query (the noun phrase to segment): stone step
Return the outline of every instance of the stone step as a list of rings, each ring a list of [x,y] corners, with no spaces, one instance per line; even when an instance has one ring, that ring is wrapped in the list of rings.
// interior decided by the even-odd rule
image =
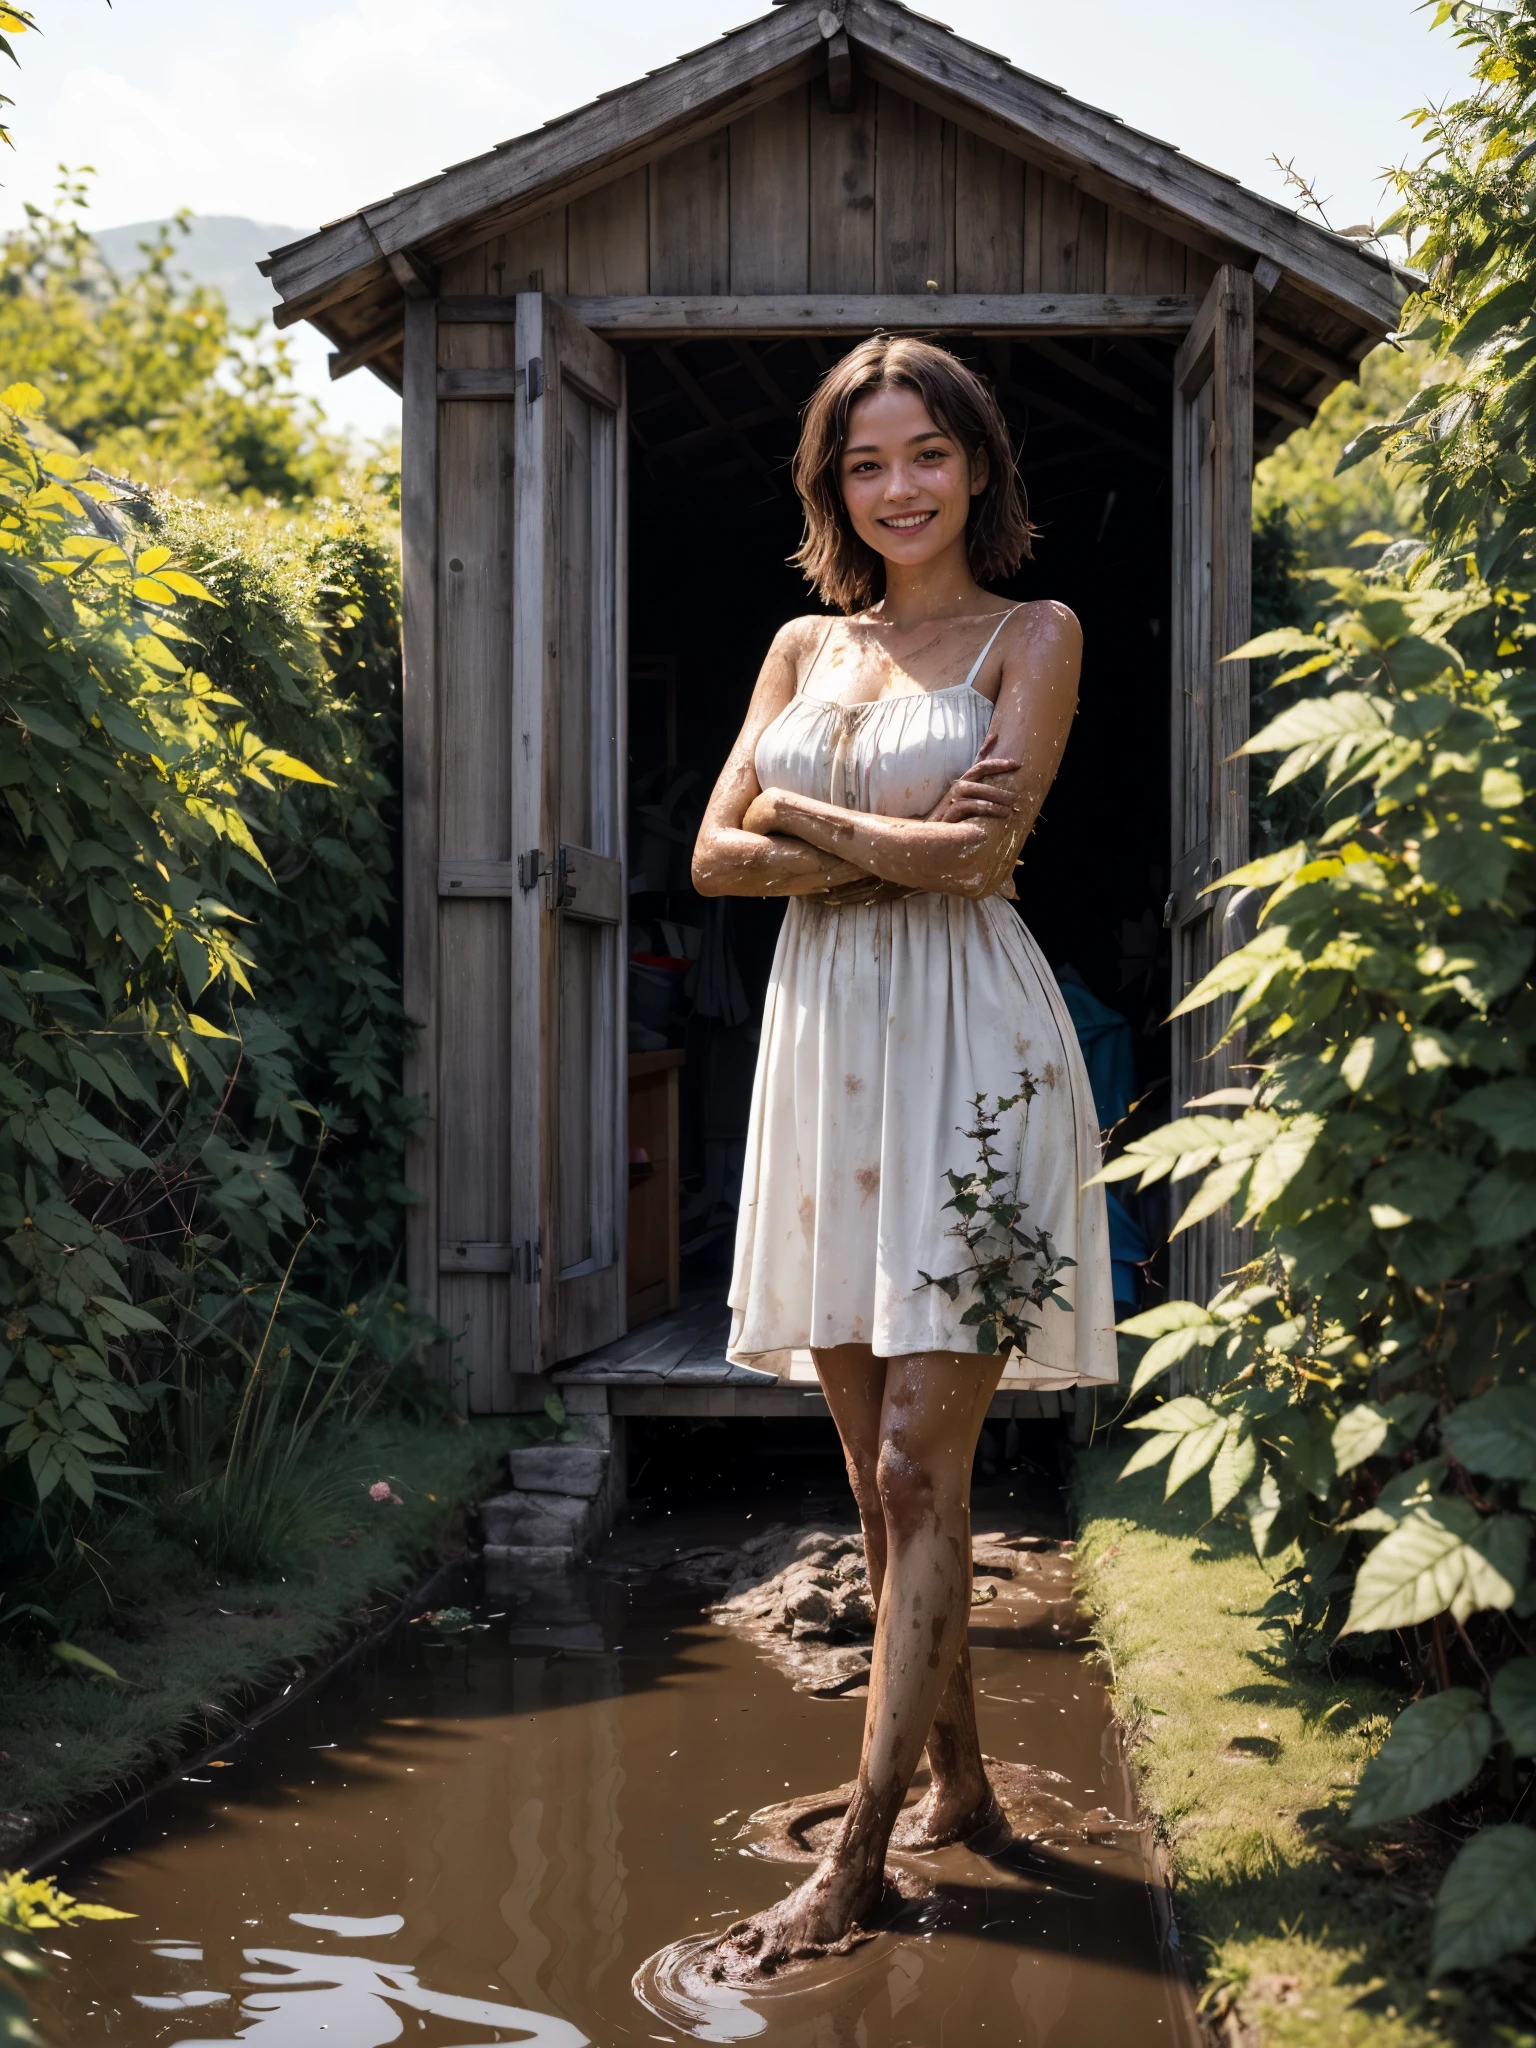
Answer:
[[[487,1544],[550,1545],[585,1549],[599,1522],[595,1501],[583,1497],[518,1490],[501,1494],[482,1502],[479,1511]]]
[[[592,1499],[603,1490],[609,1456],[605,1449],[583,1443],[541,1445],[511,1450],[507,1454],[507,1464],[513,1487],[519,1490]]]
[[[503,1598],[525,1589],[532,1584],[572,1570],[577,1562],[575,1547],[568,1545],[511,1544],[487,1543],[482,1554],[487,1595],[492,1598]]]

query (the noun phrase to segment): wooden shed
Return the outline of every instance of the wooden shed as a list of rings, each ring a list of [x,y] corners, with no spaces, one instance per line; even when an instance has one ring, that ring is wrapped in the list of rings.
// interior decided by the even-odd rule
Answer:
[[[307,318],[333,341],[335,376],[365,366],[403,393],[405,981],[419,1040],[409,1084],[429,1106],[412,1144],[408,1269],[413,1295],[451,1331],[464,1402],[477,1413],[523,1405],[532,1374],[603,1377],[602,1363],[675,1355],[679,1232],[695,1332],[718,1322],[759,994],[778,912],[770,905],[703,906],[686,887],[686,844],[774,628],[810,603],[785,561],[799,534],[787,469],[801,406],[829,361],[874,329],[932,332],[989,372],[1008,412],[1043,541],[1013,593],[1063,596],[1082,616],[1088,649],[1078,730],[1020,875],[1021,909],[1053,960],[1146,1021],[1138,1053],[1158,1117],[1224,1080],[1201,1025],[1157,1031],[1170,1005],[1232,938],[1221,897],[1198,892],[1248,857],[1247,673],[1220,658],[1249,635],[1251,469],[1394,327],[1405,286],[1386,262],[889,0],[783,0],[759,19],[593,103],[343,219],[269,257],[280,326]],[[1216,1224],[1175,1242],[1173,1288],[1211,1287],[1232,1248]]]

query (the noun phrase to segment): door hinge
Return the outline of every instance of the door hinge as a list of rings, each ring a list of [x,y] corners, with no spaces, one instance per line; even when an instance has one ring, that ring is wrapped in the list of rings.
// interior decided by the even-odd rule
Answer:
[[[512,1247],[512,1267],[513,1277],[525,1284],[530,1284],[539,1278],[540,1262],[540,1239],[530,1239]]]
[[[575,899],[575,883],[570,877],[566,847],[560,846],[552,859],[536,847],[518,856],[517,867],[519,884],[524,892],[532,891],[542,881],[546,883],[546,901],[551,909],[566,907]]]
[[[542,396],[545,387],[543,357],[536,356],[529,359],[526,372],[526,388],[527,400],[530,406]]]

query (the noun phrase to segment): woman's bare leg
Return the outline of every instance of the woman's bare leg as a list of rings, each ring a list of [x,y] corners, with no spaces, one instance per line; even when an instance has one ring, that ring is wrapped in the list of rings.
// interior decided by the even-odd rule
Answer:
[[[967,1506],[975,1442],[1002,1367],[972,1355],[931,1353],[887,1361],[875,1482],[886,1529],[887,1565],[879,1608],[859,1778],[836,1842],[813,1875],[778,1905],[730,1929],[720,1943],[722,1967],[770,1971],[783,1961],[845,1947],[881,1894],[886,1847],[967,1629],[971,1583]]]
[[[898,1845],[908,1849],[936,1848],[952,1841],[992,1813],[995,1801],[982,1761],[977,1730],[968,1645],[964,1636],[926,1741],[932,1784],[922,1800],[898,1820]],[[872,1603],[878,1609],[886,1569],[887,1535],[877,1476],[887,1363],[865,1345],[848,1345],[813,1354],[831,1415],[838,1429],[863,1533]]]

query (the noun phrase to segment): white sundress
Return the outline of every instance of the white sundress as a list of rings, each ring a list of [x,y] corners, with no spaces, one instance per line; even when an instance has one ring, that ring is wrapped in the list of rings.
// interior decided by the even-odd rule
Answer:
[[[1004,1117],[1003,1165],[1019,1167],[1026,1228],[1048,1230],[1057,1250],[1077,1262],[1060,1279],[1074,1312],[1043,1306],[1025,1356],[1011,1355],[1002,1386],[1045,1388],[1114,1382],[1118,1376],[1104,1189],[1084,1185],[1099,1168],[1100,1144],[1093,1098],[1071,1020],[1049,967],[1008,900],[918,892],[896,900],[846,906],[801,896],[790,898],[767,990],[746,1150],[730,1303],[730,1360],[784,1378],[814,1377],[808,1350],[859,1341],[884,1358],[930,1351],[975,1353],[976,1332],[960,1320],[974,1296],[964,1284],[956,1301],[920,1279],[966,1270],[945,1173],[974,1167],[972,1097],[1013,1094],[1021,1066],[1036,1075],[1039,1094]],[[992,640],[959,687],[847,705],[798,693],[760,737],[755,759],[759,784],[882,815],[924,817],[975,760],[995,709],[974,687]]]

